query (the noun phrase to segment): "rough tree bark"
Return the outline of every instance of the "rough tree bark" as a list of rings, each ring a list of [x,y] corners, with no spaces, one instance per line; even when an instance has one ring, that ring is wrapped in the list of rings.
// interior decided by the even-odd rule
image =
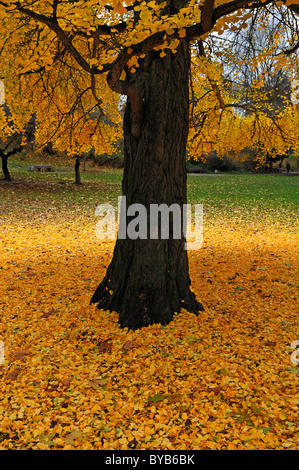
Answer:
[[[127,206],[138,203],[146,207],[149,215],[149,204],[179,204],[181,208],[187,201],[186,147],[188,134],[189,106],[188,78],[190,63],[189,44],[182,42],[175,54],[169,53],[162,59],[156,51],[152,52],[145,58],[138,76],[137,84],[142,97],[143,109],[139,114],[132,106],[132,99],[128,98],[124,118],[124,168],[122,190]],[[174,239],[170,236],[168,240],[160,239],[117,239],[112,260],[105,277],[96,290],[90,303],[98,303],[99,308],[118,312],[120,326],[135,329],[155,323],[168,324],[173,318],[174,313],[180,311],[182,307],[196,314],[203,309],[190,288],[188,260],[184,236],[179,239]],[[140,130],[136,130],[136,115],[138,115]],[[170,217],[170,234],[172,229],[172,223]],[[131,220],[128,216],[127,223]]]

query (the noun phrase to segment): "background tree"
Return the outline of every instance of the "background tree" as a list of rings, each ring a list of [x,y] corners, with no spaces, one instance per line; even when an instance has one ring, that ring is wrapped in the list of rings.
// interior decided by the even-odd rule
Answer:
[[[0,1],[1,37],[1,57],[11,60],[2,61],[4,74],[14,97],[14,104],[26,115],[32,106],[41,109],[44,103],[55,103],[44,115],[52,123],[56,122],[56,135],[61,135],[60,142],[63,146],[64,131],[71,138],[72,152],[78,152],[78,146],[97,144],[103,120],[94,125],[92,133],[89,120],[83,119],[95,108],[116,110],[117,94],[113,100],[110,90],[127,97],[123,126],[124,134],[124,168],[122,190],[128,205],[139,202],[149,209],[150,204],[179,204],[181,209],[186,202],[187,184],[185,159],[189,124],[189,83],[191,67],[192,45],[222,31],[236,29],[253,14],[264,15],[267,22],[278,11],[291,11],[297,19],[298,9],[297,0],[282,2],[241,0],[223,1],[207,0],[127,1],[126,6],[118,0],[59,1]],[[106,275],[91,299],[98,307],[119,312],[119,321],[122,326],[137,328],[156,322],[167,324],[182,307],[196,314],[203,308],[191,290],[184,236],[173,240],[171,231],[170,239],[117,239],[112,260]],[[225,128],[232,126],[241,134],[241,117],[230,112]],[[209,117],[219,122],[223,113],[214,108]],[[48,127],[41,125],[43,112],[39,112],[39,139]],[[213,75],[207,78],[216,94],[221,100]],[[293,37],[289,48],[297,49],[297,38]],[[16,101],[16,86],[21,90]],[[219,110],[231,108],[230,102]],[[226,142],[231,134],[223,132]],[[213,69],[206,64],[206,69],[213,74]],[[281,60],[287,61],[289,57],[285,54]],[[201,128],[209,122],[204,119]]]
[[[9,145],[8,144],[4,145],[4,149],[0,149],[0,155],[2,162],[2,169],[4,176],[4,180],[7,181],[11,181],[11,176],[8,167],[8,161],[9,157],[10,157],[21,151],[21,145],[16,142],[15,141],[16,146],[11,145],[14,147],[12,149],[8,150]]]
[[[12,180],[8,167],[8,158],[18,153],[25,149],[30,147],[34,140],[34,127],[35,121],[33,115],[31,118],[22,130],[18,129],[13,122],[10,111],[7,105],[3,104],[0,108],[0,148],[0,157],[2,161],[2,169],[4,176],[4,180],[8,181]]]
[[[221,30],[219,35],[211,34],[204,40],[196,41],[192,63],[194,69],[192,85],[192,110],[189,155],[193,158],[200,156],[202,160],[208,152],[216,150],[218,156],[223,157],[228,155],[237,158],[247,149],[256,159],[257,164],[270,167],[274,161],[281,159],[296,142],[292,127],[293,119],[289,119],[295,110],[291,102],[291,82],[296,76],[297,54],[293,54],[287,62],[283,62],[285,55],[289,55],[287,38],[296,31],[297,23],[287,8],[275,13],[272,19],[263,14],[256,12],[248,18],[245,14],[237,26],[233,23],[228,30]]]

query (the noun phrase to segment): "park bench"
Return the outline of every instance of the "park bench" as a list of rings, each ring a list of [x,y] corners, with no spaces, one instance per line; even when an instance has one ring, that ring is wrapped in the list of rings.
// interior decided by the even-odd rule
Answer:
[[[37,164],[33,165],[30,165],[29,170],[32,171],[36,170],[39,171],[43,171],[41,170],[48,171],[52,171],[52,165],[50,164]]]
[[[200,168],[196,168],[196,167],[194,168],[187,168],[187,173],[204,173],[204,171]]]

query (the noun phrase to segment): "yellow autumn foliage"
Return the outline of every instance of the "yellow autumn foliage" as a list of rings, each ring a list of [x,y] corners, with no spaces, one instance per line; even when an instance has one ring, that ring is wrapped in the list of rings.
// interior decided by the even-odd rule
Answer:
[[[210,217],[205,227],[203,248],[197,252],[190,252],[190,273],[194,290],[205,301],[205,310],[197,318],[184,310],[167,326],[154,325],[133,332],[119,327],[117,313],[102,311],[88,304],[97,278],[103,276],[112,254],[113,243],[95,238],[95,221],[84,203],[70,204],[46,197],[55,187],[52,182],[41,183],[35,199],[38,209],[23,204],[34,190],[24,182],[9,189],[11,197],[5,196],[6,186],[0,184],[1,208],[5,209],[0,241],[1,291],[7,294],[1,298],[0,340],[5,344],[5,361],[0,367],[0,449],[73,450],[127,450],[131,449],[170,450],[269,450],[298,449],[298,368],[290,363],[292,341],[299,338],[297,285],[298,273],[298,232],[295,224],[256,219],[240,222],[237,215],[221,220]]]

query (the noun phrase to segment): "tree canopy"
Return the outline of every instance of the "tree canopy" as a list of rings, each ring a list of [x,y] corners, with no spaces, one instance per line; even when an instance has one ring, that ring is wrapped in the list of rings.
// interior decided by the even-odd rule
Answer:
[[[41,146],[51,140],[61,148],[74,153],[94,146],[98,151],[112,152],[114,143],[121,137],[121,117],[119,113],[119,94],[129,96],[135,115],[133,132],[137,137],[140,132],[140,115],[142,111],[142,100],[136,82],[142,62],[150,60],[150,51],[156,51],[164,58],[168,49],[175,54],[181,41],[188,41],[192,46],[189,151],[191,155],[216,149],[220,154],[230,150],[236,153],[249,144],[262,150],[285,152],[298,138],[298,108],[290,101],[275,109],[273,95],[277,77],[284,71],[284,77],[290,85],[298,75],[298,22],[299,4],[294,0],[280,1],[218,0],[128,1],[124,3],[119,1],[80,0],[68,1],[0,1],[0,29],[1,77],[5,84],[6,100],[13,117],[14,129],[22,129],[34,112],[37,117],[36,143]],[[2,135],[8,132],[5,116],[1,114]],[[276,97],[287,94],[285,89],[277,92]]]
[[[255,148],[261,162],[268,154],[284,153],[298,141],[298,100],[288,99],[284,89],[273,93],[271,80],[283,70],[286,82],[294,83],[298,72],[298,24],[299,0],[276,1],[272,0],[206,0],[128,1],[124,4],[118,0],[26,1],[0,1],[0,37],[1,71],[12,121],[16,129],[22,129],[34,112],[36,116],[36,145],[55,140],[56,145],[74,155],[93,146],[111,153],[121,134],[120,96],[127,96],[123,120],[124,144],[124,165],[122,191],[129,208],[137,204],[148,210],[153,203],[170,209],[175,203],[181,215],[187,200],[186,155],[197,156],[215,149],[220,155],[229,152],[237,155],[245,146]],[[125,207],[120,213],[120,226],[125,220],[126,236],[117,238],[112,259],[105,276],[90,299],[101,309],[118,312],[121,326],[135,329],[155,323],[168,324],[182,307],[196,315],[205,308],[192,292],[185,235],[181,229],[184,225],[184,214],[180,221],[180,238],[176,237],[173,223],[167,239],[163,238],[158,228],[153,238],[147,225],[146,236],[129,237],[127,231],[132,215]]]

